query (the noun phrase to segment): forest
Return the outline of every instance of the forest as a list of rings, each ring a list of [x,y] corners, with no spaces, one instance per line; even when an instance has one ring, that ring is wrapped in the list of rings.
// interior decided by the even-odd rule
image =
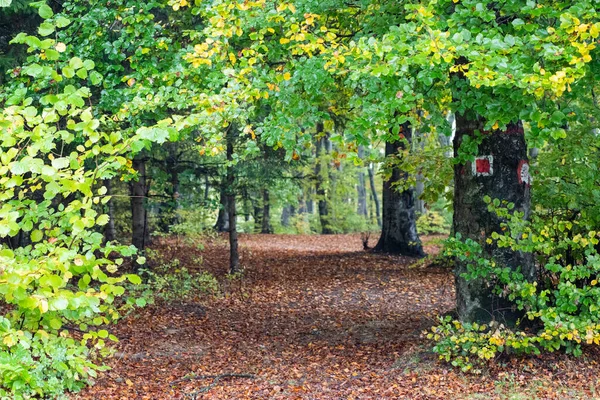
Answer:
[[[146,0],[0,0],[0,399],[600,399],[600,109],[595,78],[600,72],[600,2],[596,0],[405,0]]]

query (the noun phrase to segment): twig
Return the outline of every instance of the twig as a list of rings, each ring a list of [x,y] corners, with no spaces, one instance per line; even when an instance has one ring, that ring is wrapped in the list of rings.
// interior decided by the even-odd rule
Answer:
[[[225,374],[213,375],[196,375],[194,374],[188,375],[174,381],[170,382],[170,386],[172,386],[182,382],[195,380],[210,379],[214,380],[209,385],[202,388],[196,391],[186,394],[186,397],[196,400],[198,394],[205,393],[209,391],[218,384],[221,379],[228,378],[239,378],[256,379],[256,376],[251,374],[223,373]]]

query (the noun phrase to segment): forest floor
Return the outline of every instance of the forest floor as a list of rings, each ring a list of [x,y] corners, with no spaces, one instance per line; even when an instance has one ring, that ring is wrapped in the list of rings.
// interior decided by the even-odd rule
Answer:
[[[214,240],[202,251],[183,240],[163,239],[157,247],[166,258],[178,258],[183,266],[200,257],[204,258],[202,269],[212,272],[222,281],[222,294],[150,306],[123,320],[110,331],[122,339],[116,346],[117,354],[108,361],[112,369],[101,374],[95,385],[72,397],[78,399],[547,399],[600,398],[600,352],[589,350],[580,359],[558,354],[499,362],[479,375],[465,374],[439,361],[430,350],[431,344],[420,334],[436,322],[436,316],[452,310],[454,300],[453,278],[450,271],[427,266],[412,259],[363,252],[359,235],[305,236],[242,235],[242,263],[246,269],[243,279],[235,281],[224,279],[228,254],[224,240]],[[438,252],[435,238],[425,238],[428,253]],[[224,375],[219,379],[201,377]],[[227,376],[222,374],[245,374],[241,376]]]

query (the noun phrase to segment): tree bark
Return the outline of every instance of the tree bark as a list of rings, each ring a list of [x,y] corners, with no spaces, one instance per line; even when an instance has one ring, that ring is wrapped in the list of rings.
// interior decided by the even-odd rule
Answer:
[[[375,211],[376,221],[378,226],[382,227],[381,214],[381,208],[379,199],[375,183],[374,170],[373,164],[369,164],[368,173],[372,199],[375,206]]]
[[[290,225],[290,220],[292,216],[293,208],[291,205],[286,205],[282,208],[281,221],[281,225],[284,227],[289,227]]]
[[[316,129],[317,136],[322,136],[317,139],[316,146],[316,162],[315,171],[316,181],[315,186],[318,203],[318,208],[322,234],[334,234],[333,230],[331,226],[330,215],[327,196],[327,192],[325,183],[324,176],[328,176],[327,171],[327,165],[322,158],[324,154],[328,154],[328,143],[327,136],[323,134],[324,128],[323,123],[319,122]]]
[[[383,182],[383,217],[382,234],[374,250],[381,252],[400,254],[409,256],[420,257],[425,256],[416,228],[416,214],[413,188],[407,188],[400,192],[394,187],[395,183],[407,180],[407,174],[398,167],[393,165],[391,177]],[[403,140],[398,140],[392,143],[386,143],[385,153],[387,158],[398,156],[398,150],[403,149],[405,145]],[[400,134],[410,143],[412,137],[410,124],[406,123],[401,126]]]
[[[483,140],[478,149],[478,155],[474,161],[454,165],[454,181],[455,187],[453,229],[454,234],[460,234],[463,240],[469,238],[481,243],[485,252],[501,265],[516,269],[520,267],[522,272],[527,279],[534,279],[535,273],[531,255],[513,251],[509,248],[499,248],[484,241],[494,232],[501,232],[501,221],[495,214],[488,211],[488,207],[484,200],[485,196],[514,203],[515,209],[524,213],[527,219],[530,209],[530,181],[528,170],[527,147],[521,122],[509,124],[505,131],[483,132],[484,122],[480,118],[456,115],[456,133],[453,144],[455,157],[459,156],[459,148],[466,137],[474,138],[477,130],[484,135]],[[512,325],[519,316],[512,308],[508,301],[495,295],[489,282],[483,279],[467,281],[460,275],[467,271],[467,265],[457,261],[455,271],[456,279],[457,311],[461,321],[470,322],[474,321],[487,322],[493,319]]]
[[[136,156],[133,160],[132,165],[133,169],[138,172],[138,180],[130,182],[130,199],[132,215],[132,244],[141,252],[143,252],[147,244],[148,225],[147,220],[147,211],[145,205],[145,200],[147,192],[146,183],[146,160],[141,156]]]
[[[357,199],[357,211],[358,215],[362,216],[367,217],[368,213],[367,206],[367,197],[366,182],[364,169],[362,166],[358,171]],[[365,151],[363,146],[358,146],[358,157],[363,160]]]
[[[233,274],[240,270],[239,259],[238,240],[236,207],[235,188],[235,178],[234,169],[232,165],[234,149],[234,142],[235,126],[229,128],[227,135],[227,149],[226,151],[228,164],[227,167],[226,179],[227,185],[226,189],[227,207],[229,223],[229,240],[230,250],[229,273]]]
[[[114,202],[112,198],[106,203],[107,213],[109,219],[108,223],[104,226],[104,241],[109,242],[116,240],[115,218],[114,207]],[[113,194],[112,180],[109,179],[104,180],[104,185],[107,189],[106,196],[112,196]]]
[[[273,228],[271,224],[270,215],[270,195],[268,189],[263,189],[263,211],[262,215],[261,234],[273,234]]]
[[[220,193],[220,205],[218,213],[217,220],[215,226],[215,230],[218,232],[228,232],[230,228],[229,210],[228,203],[227,188],[225,187],[227,184],[227,176],[222,182]]]

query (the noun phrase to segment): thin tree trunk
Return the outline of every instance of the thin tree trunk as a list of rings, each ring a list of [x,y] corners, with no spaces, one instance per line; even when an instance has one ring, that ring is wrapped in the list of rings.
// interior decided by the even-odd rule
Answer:
[[[395,183],[406,181],[408,174],[393,165],[391,177],[383,182],[383,217],[382,234],[374,250],[382,252],[400,254],[410,256],[421,257],[425,255],[416,228],[416,215],[413,188],[406,188],[400,192],[394,187]],[[386,143],[385,153],[387,158],[398,156],[398,150],[403,149],[405,144],[401,139],[391,143]],[[412,137],[410,124],[404,123],[400,132],[410,143]]]
[[[492,244],[486,244],[485,239],[491,236],[493,232],[502,232],[501,221],[495,214],[488,211],[488,207],[484,200],[485,196],[513,203],[516,210],[523,212],[526,219],[530,210],[530,196],[527,149],[522,124],[518,122],[509,124],[506,131],[485,132],[483,140],[478,149],[478,156],[472,161],[454,165],[454,181],[455,187],[453,229],[454,234],[460,234],[463,240],[470,239],[480,242],[486,252],[500,265],[515,269],[519,267],[526,278],[532,280],[535,274],[531,255],[513,251],[509,248],[498,248]],[[467,281],[460,275],[467,271],[467,265],[457,261],[455,270],[457,302],[457,311],[461,321],[487,322],[493,319],[512,325],[520,315],[514,311],[510,303],[494,294],[491,286],[483,279]],[[454,156],[458,157],[461,144],[466,137],[472,138],[476,135],[475,131],[483,132],[484,120],[462,115],[456,115],[456,134],[454,140]]]
[[[318,138],[316,144],[316,163],[315,170],[316,182],[315,186],[318,203],[318,208],[322,234],[330,234],[334,233],[331,226],[330,215],[327,198],[327,191],[325,186],[324,175],[328,176],[327,171],[327,164],[322,160],[323,154],[328,154],[328,142],[326,134],[321,136],[323,137]],[[319,122],[317,125],[317,136],[323,133],[324,128],[323,123]],[[325,166],[325,171],[323,171],[323,166]]]
[[[147,214],[145,204],[145,200],[147,192],[146,183],[146,160],[141,156],[136,156],[133,160],[132,165],[133,169],[138,172],[138,180],[130,182],[130,199],[132,215],[132,244],[141,252],[143,252],[147,244]]]
[[[358,215],[362,216],[367,217],[368,213],[367,208],[367,195],[365,175],[363,166],[358,171],[358,180],[357,193],[358,197],[357,204],[357,211]],[[358,157],[363,160],[365,151],[363,146],[358,146]]]
[[[226,176],[222,183],[220,193],[220,204],[217,219],[215,226],[215,230],[218,232],[228,232],[230,229],[229,208],[228,203],[227,188],[225,187],[227,184],[227,178]]]
[[[115,241],[116,237],[115,220],[114,205],[114,201],[112,198],[106,203],[107,209],[107,215],[109,216],[109,220],[104,229],[104,240],[107,242]],[[109,179],[104,180],[104,185],[107,189],[106,196],[112,196],[113,194],[112,180]]]
[[[381,215],[381,208],[379,199],[375,183],[374,169],[373,164],[370,164],[368,170],[369,181],[370,185],[371,193],[372,198],[375,205],[375,210],[376,220],[377,224],[381,227],[382,226]]]
[[[268,189],[263,189],[263,213],[261,228],[261,234],[273,234],[273,228],[271,224],[270,217],[270,195]]]
[[[207,203],[209,199],[210,187],[209,179],[208,174],[205,174],[204,177],[205,182],[204,183],[204,202]]]
[[[236,207],[235,188],[235,178],[233,166],[231,164],[233,160],[234,144],[234,139],[235,127],[230,127],[230,128],[227,134],[227,157],[228,163],[226,177],[227,186],[226,191],[229,225],[229,234],[230,254],[229,271],[232,275],[240,270],[239,259],[238,240]]]

